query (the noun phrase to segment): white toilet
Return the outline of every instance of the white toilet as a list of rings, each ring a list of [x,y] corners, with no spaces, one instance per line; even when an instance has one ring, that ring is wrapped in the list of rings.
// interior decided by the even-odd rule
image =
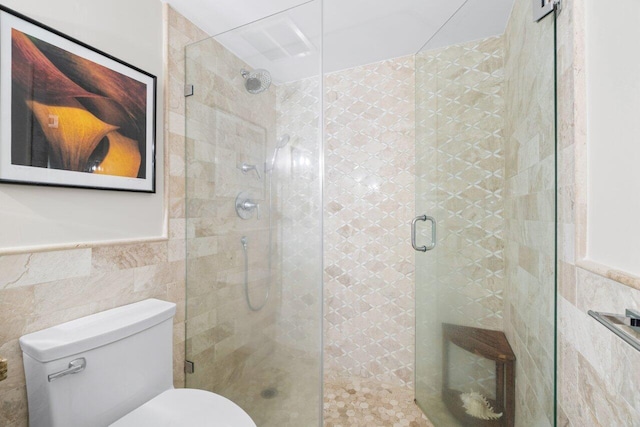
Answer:
[[[226,398],[207,391],[191,389],[174,389],[172,376],[172,348],[173,318],[176,308],[175,304],[153,299],[144,301],[102,312],[21,337],[20,342],[23,353],[27,387],[30,427],[98,427],[102,426],[129,427],[205,427],[257,427],[250,417],[238,406]]]

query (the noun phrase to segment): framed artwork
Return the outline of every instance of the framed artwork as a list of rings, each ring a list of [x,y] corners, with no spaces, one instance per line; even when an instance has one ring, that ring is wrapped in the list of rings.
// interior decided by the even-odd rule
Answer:
[[[0,150],[0,182],[146,192],[155,192],[155,179],[156,77],[122,61],[6,8],[0,6]]]

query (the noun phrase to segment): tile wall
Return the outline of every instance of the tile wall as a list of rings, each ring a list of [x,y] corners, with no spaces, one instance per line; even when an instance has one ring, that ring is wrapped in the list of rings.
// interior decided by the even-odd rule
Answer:
[[[326,125],[325,232],[324,240],[325,278],[325,368],[327,375],[349,375],[375,379],[401,385],[413,385],[414,335],[414,252],[411,247],[408,225],[413,217],[415,209],[414,156],[414,59],[413,55],[328,74],[325,83],[326,102],[325,121]]]
[[[531,17],[531,1],[516,0],[505,34],[505,103],[506,107],[505,148],[505,176],[506,180],[505,207],[506,228],[505,235],[506,284],[505,295],[505,332],[516,355],[516,425],[553,425],[554,346],[554,239],[555,235],[554,168],[554,90],[553,21],[552,16],[536,24]]]

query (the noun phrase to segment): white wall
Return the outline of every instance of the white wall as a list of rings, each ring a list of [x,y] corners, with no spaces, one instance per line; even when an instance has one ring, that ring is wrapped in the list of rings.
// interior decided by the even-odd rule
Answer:
[[[614,7],[610,2],[598,0],[585,0],[587,23],[586,58],[588,125],[588,206],[587,259],[609,267],[640,275],[640,24],[640,2],[636,0],[617,0]]]
[[[152,194],[94,190],[0,184],[0,253],[17,248],[54,246],[83,243],[162,237],[165,233],[164,183],[163,120],[163,28],[162,3],[158,0],[4,0],[3,4],[10,8],[157,76],[158,80],[157,111],[156,193]]]

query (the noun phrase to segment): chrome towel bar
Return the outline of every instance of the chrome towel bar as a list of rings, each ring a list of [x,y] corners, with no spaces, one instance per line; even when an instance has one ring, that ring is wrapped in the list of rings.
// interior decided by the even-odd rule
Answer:
[[[640,351],[640,312],[631,309],[627,309],[625,315],[606,313],[602,313],[589,310],[588,314],[606,327],[638,351]]]

